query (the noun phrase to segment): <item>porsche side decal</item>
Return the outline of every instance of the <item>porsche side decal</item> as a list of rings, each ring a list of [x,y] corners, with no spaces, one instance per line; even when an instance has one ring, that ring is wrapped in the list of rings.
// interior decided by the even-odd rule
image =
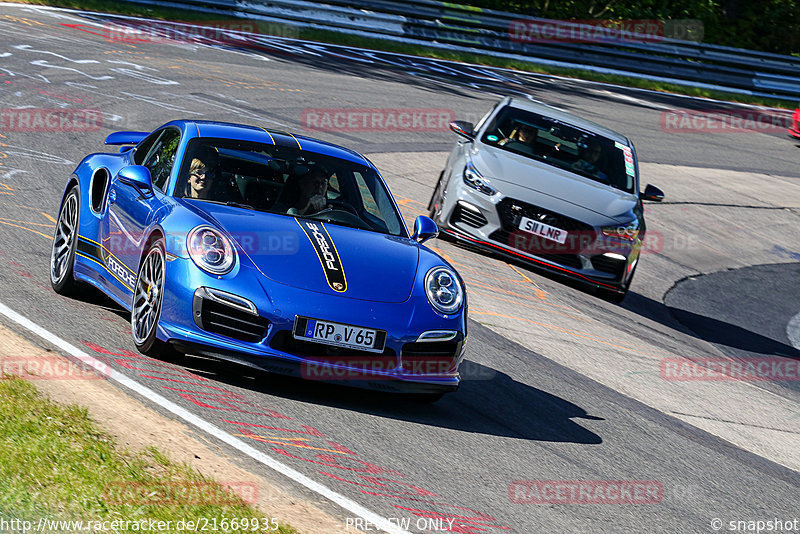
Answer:
[[[128,291],[133,291],[133,286],[135,285],[136,275],[121,262],[117,260],[114,256],[98,243],[87,238],[79,235],[78,240],[76,253],[81,256],[91,260],[100,265],[123,285]]]

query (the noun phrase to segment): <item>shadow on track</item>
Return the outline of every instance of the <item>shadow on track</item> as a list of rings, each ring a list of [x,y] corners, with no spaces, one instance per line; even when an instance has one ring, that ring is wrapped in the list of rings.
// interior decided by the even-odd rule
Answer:
[[[678,321],[688,328],[698,337],[712,343],[722,345],[757,354],[783,356],[800,359],[800,351],[791,346],[735,325],[706,316],[693,313],[682,309],[667,307]]]
[[[621,306],[646,318],[660,323],[701,340],[751,353],[755,356],[781,356],[800,359],[800,351],[789,345],[733,324],[715,318],[674,307],[668,306],[632,291]]]
[[[584,409],[560,397],[517,381],[505,374],[473,362],[468,362],[469,369],[487,379],[465,379],[457,392],[449,394],[435,404],[422,404],[407,400],[403,396],[370,391],[270,374],[249,368],[233,366],[225,362],[193,356],[187,356],[176,363],[189,369],[194,373],[225,384],[270,395],[392,419],[466,432],[539,441],[596,444],[602,443],[601,437],[571,420],[577,418],[602,421],[602,418],[589,415]]]

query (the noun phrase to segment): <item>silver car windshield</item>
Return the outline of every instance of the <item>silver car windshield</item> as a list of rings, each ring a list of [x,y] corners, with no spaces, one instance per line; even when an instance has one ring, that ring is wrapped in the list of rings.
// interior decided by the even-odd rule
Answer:
[[[404,225],[388,191],[377,173],[368,166],[326,155],[271,145],[225,139],[198,138],[190,141],[184,157],[174,195],[203,201],[214,202],[294,217],[317,220],[398,236],[404,235]]]
[[[512,107],[506,106],[495,117],[486,129],[481,141],[487,145],[511,152],[560,168],[565,169],[596,181],[627,192],[634,192],[636,172],[631,147],[602,136],[555,119]]]

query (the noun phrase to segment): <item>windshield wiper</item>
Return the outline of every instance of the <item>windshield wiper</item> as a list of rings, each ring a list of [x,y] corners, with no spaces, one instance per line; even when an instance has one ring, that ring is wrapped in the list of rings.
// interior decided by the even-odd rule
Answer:
[[[240,203],[233,201],[224,201],[212,199],[197,198],[183,197],[189,200],[206,202],[220,204],[233,207],[238,207],[251,210],[262,211],[249,204]]]
[[[224,203],[227,207],[228,206],[238,207],[252,210],[256,210],[256,208],[251,205],[247,204],[240,203],[232,201],[227,201]]]
[[[376,231],[372,226],[365,222],[360,219],[359,220],[364,223],[359,225],[342,222],[336,220],[332,220],[328,218],[324,218],[324,214],[322,212],[323,218],[317,218],[315,217],[321,213],[310,215],[304,217],[313,220],[323,220],[327,223],[332,224],[348,227],[356,229],[371,231]]]

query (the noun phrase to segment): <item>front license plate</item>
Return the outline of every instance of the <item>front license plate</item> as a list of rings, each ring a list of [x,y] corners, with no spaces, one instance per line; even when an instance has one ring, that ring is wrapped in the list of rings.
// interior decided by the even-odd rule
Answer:
[[[519,229],[562,244],[566,241],[568,235],[567,231],[551,226],[542,223],[526,217],[523,217],[519,225]]]
[[[298,316],[295,320],[293,336],[298,339],[340,347],[357,349],[377,353],[383,352],[386,338],[385,331],[303,317]]]

